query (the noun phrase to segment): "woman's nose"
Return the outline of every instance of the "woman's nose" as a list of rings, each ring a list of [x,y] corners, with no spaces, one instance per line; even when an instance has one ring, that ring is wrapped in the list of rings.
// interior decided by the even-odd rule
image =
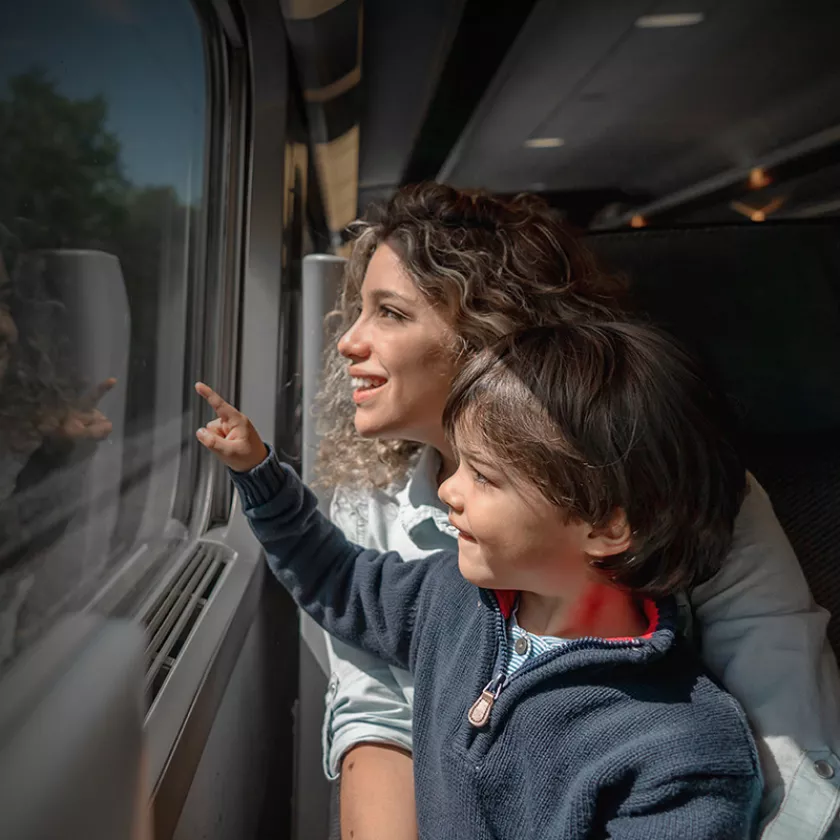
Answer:
[[[367,358],[370,354],[370,344],[366,337],[358,319],[340,338],[337,344],[337,348],[340,354],[346,358],[353,359],[362,359]]]

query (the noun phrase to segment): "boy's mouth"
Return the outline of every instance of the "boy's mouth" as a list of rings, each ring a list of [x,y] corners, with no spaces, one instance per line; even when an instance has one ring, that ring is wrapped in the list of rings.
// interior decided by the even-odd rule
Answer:
[[[451,525],[455,528],[458,533],[458,538],[473,543],[477,542],[475,538],[469,533],[459,528],[457,524],[450,518],[449,520]]]

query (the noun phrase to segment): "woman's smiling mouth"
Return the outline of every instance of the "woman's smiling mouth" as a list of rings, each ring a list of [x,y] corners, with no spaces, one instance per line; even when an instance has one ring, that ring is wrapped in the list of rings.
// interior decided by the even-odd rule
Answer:
[[[353,389],[353,402],[358,405],[374,397],[387,383],[387,379],[376,376],[351,376],[351,385]]]

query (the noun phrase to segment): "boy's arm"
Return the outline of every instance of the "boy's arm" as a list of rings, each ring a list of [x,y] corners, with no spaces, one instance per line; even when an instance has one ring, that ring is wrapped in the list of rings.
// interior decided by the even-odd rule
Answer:
[[[758,804],[761,794],[761,782],[758,776],[726,776],[689,775],[676,779],[671,779],[656,787],[634,791],[623,805],[619,814],[607,823],[607,836],[612,840],[652,840],[656,838],[678,838],[682,840],[752,840],[756,833]]]
[[[316,499],[287,466],[283,466],[264,443],[249,418],[200,381],[194,388],[213,410],[217,417],[196,432],[199,441],[229,468],[243,501],[244,512],[268,555],[268,562],[274,573],[304,610],[328,632],[401,668],[411,668],[418,627],[416,615],[421,614],[433,588],[446,594],[447,584],[440,585],[441,572],[448,566],[455,579],[463,582],[449,558],[438,556],[405,565],[397,555],[366,551],[348,541],[337,527],[318,511]],[[432,566],[436,574],[427,574]]]
[[[287,465],[282,464],[271,450],[266,460],[247,473],[231,472],[253,531],[265,549],[270,568],[302,609],[331,634],[401,668],[411,669],[418,628],[417,614],[423,615],[435,588],[440,588],[443,565],[453,565],[444,553],[406,564],[397,554],[366,550],[348,541],[341,530],[319,512],[316,498]]]
[[[689,678],[693,698],[690,709],[640,707],[641,714],[655,721],[645,735],[628,744],[632,758],[624,763],[618,755],[618,766],[626,766],[628,772],[614,775],[612,789],[626,787],[620,805],[606,819],[606,834],[614,840],[647,840],[670,837],[686,840],[751,840],[756,836],[763,783],[756,749],[746,717],[733,699],[720,692],[705,676],[692,681],[690,669],[678,679]]]

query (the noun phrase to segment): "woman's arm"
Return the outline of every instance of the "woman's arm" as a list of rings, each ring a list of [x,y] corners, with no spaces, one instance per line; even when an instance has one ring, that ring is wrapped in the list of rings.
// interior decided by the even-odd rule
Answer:
[[[413,762],[410,756],[398,748],[378,743],[362,743],[352,748],[343,759],[340,786],[340,819],[342,840],[416,840],[418,833],[414,789]]]
[[[340,821],[342,838],[356,840],[417,840],[417,826],[412,757],[412,691],[403,691],[404,680],[398,681],[392,668],[374,657],[325,634],[330,664],[330,676],[323,729],[323,761],[326,775],[333,780],[340,775]],[[367,498],[338,488],[331,499],[330,518],[351,541],[367,546],[372,543],[367,525]]]
[[[327,695],[323,745],[325,772],[330,779],[337,778],[343,757],[354,747],[364,743],[388,744],[410,754],[412,747],[412,697],[406,695],[393,670],[387,664],[365,652],[325,635],[330,667],[330,681]],[[330,518],[351,542],[366,546],[371,544],[363,508],[368,500],[339,488],[334,495],[330,507]]]
[[[783,801],[781,815],[772,822],[796,824],[795,834],[774,834],[768,825],[764,838],[794,836],[800,840],[819,840],[840,806],[840,792],[835,783],[840,773],[840,681],[836,661],[826,639],[827,612],[815,604],[794,553],[774,513],[768,496],[751,475],[748,493],[736,523],[733,547],[722,571],[690,593],[699,623],[704,661],[744,707],[756,733],[766,784],[761,816],[769,817]],[[827,762],[834,779],[826,779],[827,771],[820,761]]]

